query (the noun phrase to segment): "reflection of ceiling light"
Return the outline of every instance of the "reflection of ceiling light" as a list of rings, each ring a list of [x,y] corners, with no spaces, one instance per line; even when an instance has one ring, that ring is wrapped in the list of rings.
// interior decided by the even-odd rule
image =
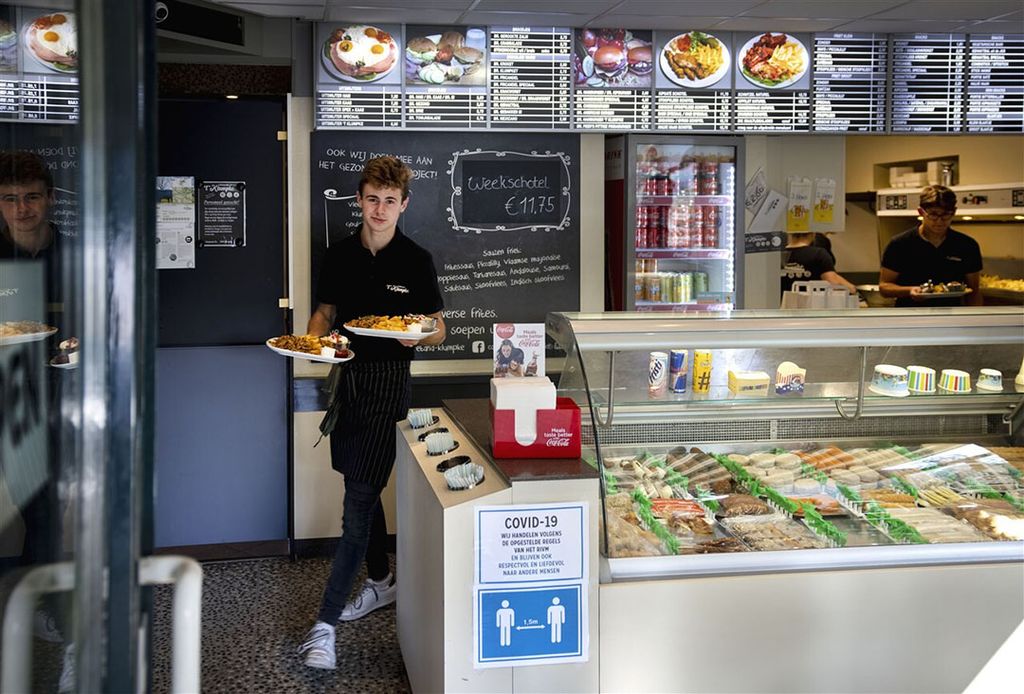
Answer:
[[[915,218],[918,219],[916,220],[923,221],[923,217],[919,215]]]
[[[965,215],[961,218],[964,220],[972,220],[973,218],[973,216],[969,215]]]
[[[239,98],[238,95],[226,95],[226,98],[230,100],[236,100]]]
[[[1024,215],[1014,215],[1014,219],[1017,220],[1024,220]]]

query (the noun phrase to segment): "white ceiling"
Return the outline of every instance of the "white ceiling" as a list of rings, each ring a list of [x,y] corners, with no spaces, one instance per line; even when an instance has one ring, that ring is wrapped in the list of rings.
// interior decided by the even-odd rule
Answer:
[[[917,32],[1024,33],[1024,0],[388,0],[213,0],[218,4],[262,15],[320,21],[353,21],[382,23],[585,26],[639,29],[710,29],[744,31],[780,30],[799,31],[835,31],[892,33]]]

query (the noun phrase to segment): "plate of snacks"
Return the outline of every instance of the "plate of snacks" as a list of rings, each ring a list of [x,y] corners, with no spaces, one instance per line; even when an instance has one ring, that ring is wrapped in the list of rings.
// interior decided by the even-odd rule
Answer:
[[[73,337],[60,342],[59,347],[59,352],[49,362],[50,366],[61,369],[77,369],[79,364],[79,340]]]
[[[680,86],[698,88],[716,83],[727,73],[731,63],[729,49],[715,36],[698,31],[691,31],[676,36],[669,40],[659,58],[661,70],[667,78]]]
[[[928,281],[920,286],[920,291],[917,295],[918,298],[926,300],[948,298],[956,298],[964,296],[972,292],[971,288],[960,282],[935,283]]]
[[[266,340],[267,347],[273,351],[284,356],[326,363],[342,363],[351,360],[356,355],[348,347],[349,342],[347,338],[341,335],[335,330],[330,335],[320,337],[312,335],[285,335]]]
[[[9,345],[43,340],[57,332],[57,328],[33,321],[6,321],[0,323],[0,345]]]
[[[371,315],[359,317],[344,324],[345,328],[356,335],[407,340],[419,340],[434,334],[436,330],[436,319],[420,314],[407,314],[403,316],[385,316]]]

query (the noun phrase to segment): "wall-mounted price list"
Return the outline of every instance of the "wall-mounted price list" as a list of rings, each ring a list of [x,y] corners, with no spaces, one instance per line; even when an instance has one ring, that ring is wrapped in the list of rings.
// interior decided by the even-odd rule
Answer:
[[[575,93],[575,128],[582,130],[641,130],[650,129],[652,124],[652,113],[651,109],[652,95],[651,90],[627,89],[579,90]]]
[[[467,89],[444,87],[426,87],[406,86],[406,126],[411,128],[426,127],[438,127],[483,128],[487,127],[487,90],[482,88]]]
[[[965,34],[913,34],[893,36],[892,128],[892,132],[958,132],[962,130],[964,111],[964,75],[966,64]]]
[[[795,132],[808,132],[810,125],[810,96],[808,91],[801,90],[789,92],[738,91],[736,97],[736,131]]]
[[[971,35],[968,73],[966,115],[968,132],[1024,132],[1024,35],[988,35]]]
[[[490,27],[490,59],[489,68],[492,127],[567,129],[571,127],[570,117],[572,78],[572,30],[568,28],[546,27]]]
[[[887,36],[879,34],[834,33],[814,35],[813,104],[812,130],[828,132],[885,132],[886,105],[887,57],[888,45]]]
[[[708,92],[679,90],[658,90],[656,101],[655,128],[659,130],[704,131],[729,131],[731,127],[732,95],[728,90]]]
[[[317,126],[328,128],[370,127],[400,127],[402,123],[402,94],[400,88],[381,86],[367,85],[363,86],[338,86],[329,91],[317,91]]]

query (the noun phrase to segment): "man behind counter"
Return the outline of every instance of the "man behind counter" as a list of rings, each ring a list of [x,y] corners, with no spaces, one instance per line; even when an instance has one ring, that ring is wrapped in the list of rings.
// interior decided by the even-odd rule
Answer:
[[[982,304],[979,284],[982,265],[980,249],[976,240],[949,227],[956,210],[956,193],[945,186],[928,186],[922,190],[918,212],[921,216],[920,224],[892,238],[882,256],[879,286],[882,296],[897,298],[896,306],[956,306],[964,304],[978,306]],[[934,283],[961,282],[972,291],[964,297],[942,298],[924,297],[920,286],[930,280]]]

